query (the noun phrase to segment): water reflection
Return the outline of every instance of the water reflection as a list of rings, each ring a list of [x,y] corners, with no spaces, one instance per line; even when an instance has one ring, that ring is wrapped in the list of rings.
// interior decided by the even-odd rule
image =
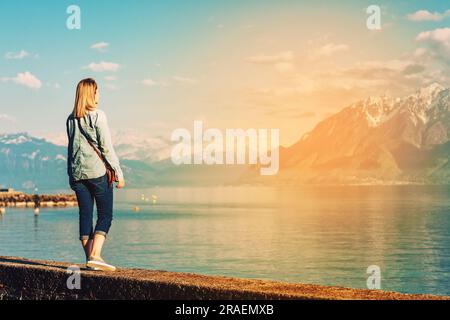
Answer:
[[[448,234],[450,219],[447,209],[450,203],[450,189],[440,187],[404,187],[335,187],[283,189],[261,188],[162,188],[143,190],[126,190],[116,193],[116,208],[114,222],[105,251],[106,257],[119,266],[137,267],[311,283],[359,287],[366,287],[366,270],[369,265],[378,265],[382,270],[382,289],[410,292],[450,294],[450,238]],[[16,211],[0,220],[0,254],[25,256],[31,258],[82,261],[82,252],[77,241],[78,219],[76,208],[58,210],[45,210],[31,222],[31,212]],[[17,239],[28,239],[31,228],[34,232],[34,241],[17,241]],[[145,201],[157,194],[157,202]],[[139,215],[134,211],[139,206]]]
[[[35,241],[36,240],[38,239],[39,226],[38,221],[39,223],[39,217],[36,215],[32,216],[34,217],[34,225],[33,232]]]

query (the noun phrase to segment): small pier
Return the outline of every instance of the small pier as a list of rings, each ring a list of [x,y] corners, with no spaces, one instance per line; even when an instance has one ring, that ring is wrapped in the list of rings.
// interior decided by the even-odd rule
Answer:
[[[68,207],[79,206],[75,194],[26,194],[22,192],[16,191],[12,189],[0,189],[0,208],[12,207],[21,208],[30,208],[53,207]]]

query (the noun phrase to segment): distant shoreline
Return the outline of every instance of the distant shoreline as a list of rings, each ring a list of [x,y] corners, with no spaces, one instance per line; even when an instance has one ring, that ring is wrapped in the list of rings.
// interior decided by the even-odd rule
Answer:
[[[12,190],[7,192],[0,192],[0,208],[12,207],[21,208],[29,208],[52,207],[68,207],[79,206],[75,194],[26,194],[22,192]]]

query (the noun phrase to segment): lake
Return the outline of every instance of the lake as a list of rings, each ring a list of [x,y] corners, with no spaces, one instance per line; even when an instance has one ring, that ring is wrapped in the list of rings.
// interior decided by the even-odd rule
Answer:
[[[132,267],[217,275],[365,288],[368,275],[366,269],[374,264],[381,268],[381,289],[410,293],[423,293],[450,295],[450,187],[400,186],[355,186],[351,187],[306,187],[284,188],[236,187],[188,188],[157,188],[142,190],[115,190],[115,208],[113,225],[104,250],[104,259],[120,267]],[[0,255],[77,262],[84,262],[84,256],[78,240],[78,208],[56,209],[41,208],[40,216],[34,217],[32,209],[9,209],[0,219]],[[140,206],[140,213],[132,211],[135,206]],[[152,194],[157,196],[156,204],[152,202]]]

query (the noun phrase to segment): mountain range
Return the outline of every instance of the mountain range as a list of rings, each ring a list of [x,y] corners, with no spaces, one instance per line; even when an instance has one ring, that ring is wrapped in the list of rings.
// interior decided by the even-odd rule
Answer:
[[[280,173],[272,179],[283,184],[447,184],[450,177],[450,104],[449,89],[435,83],[418,90],[413,94],[401,98],[379,97],[371,97],[355,103],[317,124],[313,130],[306,134],[296,143],[288,148],[280,150]],[[246,174],[245,180],[262,181],[254,174]]]
[[[450,177],[450,90],[435,83],[418,90],[413,94],[400,98],[392,98],[387,96],[371,97],[354,103],[322,121],[290,147],[280,149],[280,170],[277,176],[260,176],[258,166],[174,166],[169,159],[170,142],[157,138],[150,140],[134,139],[128,134],[121,134],[113,140],[129,185],[136,187],[148,187],[158,185],[206,185],[229,184],[262,184],[271,183],[287,185],[306,184],[448,184]],[[67,152],[66,147],[23,133],[0,134],[0,185],[22,189],[56,189],[67,188],[66,160]]]
[[[175,166],[170,159],[163,156],[168,154],[167,147],[164,142],[152,141],[147,144],[138,138],[135,143],[115,138],[115,149],[120,159],[122,169],[126,178],[127,185],[136,188],[143,188],[164,185],[187,185],[194,186],[198,185],[227,184],[235,182],[247,170],[247,166],[239,166],[229,167],[217,165],[209,166]],[[0,134],[0,188],[10,187],[29,192],[48,190],[55,190],[68,189],[67,162],[67,148],[60,143],[56,144],[45,139],[32,136],[25,132],[20,133]]]

